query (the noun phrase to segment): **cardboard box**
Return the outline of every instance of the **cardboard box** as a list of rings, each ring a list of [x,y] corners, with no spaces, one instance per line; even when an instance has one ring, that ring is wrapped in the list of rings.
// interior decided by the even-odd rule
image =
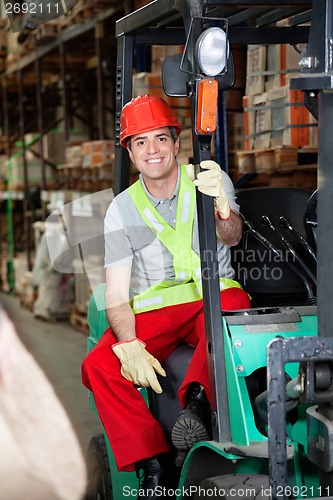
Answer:
[[[166,98],[166,96],[163,91],[161,73],[152,73],[143,72],[133,75],[133,98],[142,95],[154,95],[154,96]]]
[[[15,156],[7,159],[6,162],[7,175],[8,186],[8,190],[22,190],[24,187],[24,173],[23,156]],[[40,186],[42,174],[41,173],[41,162],[36,162],[28,161],[27,164],[28,181],[28,185],[32,187]],[[46,184],[50,185],[54,184],[57,178],[56,174],[53,169],[49,165],[44,165],[45,171]]]
[[[299,147],[306,146],[316,146],[316,130],[317,126],[308,110],[304,105],[304,94],[299,90],[293,90],[286,86],[274,89],[268,92],[268,98],[271,111],[271,146],[282,145]]]
[[[262,95],[254,96],[253,98],[253,102],[255,118],[254,117],[255,128],[254,149],[262,149],[270,147],[271,133],[271,110],[269,105],[267,101],[268,97],[268,93],[263,93]]]
[[[115,141],[113,140],[98,140],[92,142],[92,150],[94,153],[109,152],[114,152]]]
[[[261,149],[270,147],[271,115],[271,111],[267,102],[268,96],[266,92],[262,94],[254,96],[244,96],[243,100],[244,110],[244,150],[249,151],[253,149]]]
[[[79,167],[82,163],[82,151],[81,146],[77,145],[78,146],[67,146],[65,152],[66,164]]]
[[[246,85],[245,94],[251,96],[258,94],[264,93],[265,76],[264,72],[266,68],[266,45],[249,45],[247,53],[247,68]]]
[[[300,62],[300,54],[295,50],[293,46],[285,44],[279,45],[267,45],[267,65],[266,63],[267,72],[265,87],[265,91],[271,90],[272,88],[284,86],[287,84],[287,76],[293,74],[298,74],[300,71],[299,60]]]
[[[114,152],[104,152],[106,151],[102,152],[92,153],[91,158],[91,165],[92,167],[106,165],[112,164],[114,160]]]
[[[170,45],[172,46],[166,45],[153,45],[151,48],[151,70],[153,73],[160,72],[162,67],[163,60],[167,57],[178,54],[182,54],[184,49],[184,45],[176,45],[178,46]]]
[[[101,140],[97,141],[92,141],[84,142],[81,147],[82,155],[82,166],[86,168],[112,164],[114,160],[114,140]]]
[[[316,147],[318,143],[317,138],[317,123],[304,105],[302,92],[298,90],[291,90],[288,85],[283,87],[277,87],[260,95],[254,96],[244,96],[243,100],[244,112],[244,150],[249,151],[252,149],[262,149],[277,146],[285,146],[300,147],[307,146]]]

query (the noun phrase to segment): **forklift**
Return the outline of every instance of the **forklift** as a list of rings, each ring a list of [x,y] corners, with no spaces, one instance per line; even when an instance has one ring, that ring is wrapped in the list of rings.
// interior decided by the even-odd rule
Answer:
[[[317,306],[313,300],[306,305],[255,307],[249,310],[221,313],[218,300],[219,288],[215,262],[206,258],[216,252],[213,199],[198,192],[197,203],[202,267],[206,270],[203,288],[208,363],[211,391],[212,440],[198,443],[190,450],[180,471],[177,499],[222,498],[245,499],[333,498],[333,334],[331,330],[331,298],[333,294],[333,277],[332,256],[333,226],[330,222],[332,210],[333,175],[329,174],[332,145],[329,129],[333,116],[333,63],[332,50],[333,28],[333,4],[330,0],[155,0],[116,22],[117,49],[116,132],[114,190],[116,195],[129,186],[130,164],[127,152],[119,144],[121,109],[132,97],[132,82],[135,60],[141,49],[154,45],[184,45],[183,54],[168,57],[163,61],[162,74],[164,92],[169,96],[190,98],[192,126],[193,162],[199,170],[201,161],[210,159],[213,132],[221,138],[220,149],[224,150],[225,134],[222,113],[216,114],[220,95],[234,84],[235,72],[232,50],[233,44],[306,44],[306,50],[300,54],[300,73],[291,79],[291,87],[304,91],[304,103],[319,123],[317,228],[318,268]],[[139,484],[135,473],[118,472],[106,433],[92,437],[88,452],[89,476],[89,500],[117,500],[138,494]],[[162,382],[163,394],[155,395],[145,388],[139,389],[151,410],[168,434],[180,408],[176,394],[192,352],[190,346],[181,346],[167,360],[164,367],[168,375]],[[95,290],[89,302],[88,321],[90,329],[88,350],[94,347],[108,325],[103,311],[104,285]],[[280,20],[288,20],[288,24],[275,25]],[[91,393],[90,405],[96,411]],[[221,167],[225,165],[222,154]]]

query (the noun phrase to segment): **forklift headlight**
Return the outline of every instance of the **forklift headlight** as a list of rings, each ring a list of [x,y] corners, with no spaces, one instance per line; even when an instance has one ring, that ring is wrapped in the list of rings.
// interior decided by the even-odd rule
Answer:
[[[229,52],[229,45],[226,34],[220,27],[212,27],[204,31],[199,37],[196,44],[196,58],[201,71],[204,75],[213,77],[219,75],[226,69]]]

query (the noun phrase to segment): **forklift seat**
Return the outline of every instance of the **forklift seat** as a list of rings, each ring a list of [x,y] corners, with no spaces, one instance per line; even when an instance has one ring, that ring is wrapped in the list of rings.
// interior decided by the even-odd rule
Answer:
[[[290,230],[281,226],[278,219],[284,215],[294,228],[304,237],[308,237],[305,221],[305,215],[308,203],[313,191],[308,189],[293,187],[256,187],[236,190],[237,200],[240,206],[240,211],[244,218],[252,224],[253,228],[270,241],[278,250],[278,255],[268,249],[260,242],[244,226],[244,233],[241,241],[236,247],[232,247],[232,262],[236,273],[235,277],[252,297],[252,307],[300,305],[305,304],[307,297],[306,289],[300,277],[291,270],[282,260],[287,258],[289,263],[295,265],[295,260],[292,254],[288,253],[281,242],[271,229],[263,224],[261,219],[263,215],[267,215],[278,231],[282,233],[295,250],[296,254],[304,261],[314,274],[316,272],[313,260],[301,243]]]

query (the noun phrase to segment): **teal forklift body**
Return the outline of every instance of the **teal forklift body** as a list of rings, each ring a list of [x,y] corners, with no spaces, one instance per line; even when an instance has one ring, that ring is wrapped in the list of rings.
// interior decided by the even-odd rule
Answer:
[[[243,315],[239,320],[232,316],[223,318],[223,329],[225,337],[225,348],[231,432],[231,443],[200,442],[191,449],[183,466],[179,487],[182,492],[189,490],[193,477],[191,470],[199,471],[202,464],[208,461],[211,454],[215,454],[215,461],[220,461],[221,473],[229,473],[225,461],[234,463],[233,474],[268,474],[268,441],[266,433],[258,428],[247,384],[248,378],[258,373],[260,378],[266,367],[266,347],[277,335],[285,338],[317,336],[317,320],[316,307],[298,307],[294,308],[282,308],[283,322],[268,322],[266,315],[261,316],[263,322],[259,319],[257,323],[247,322]],[[318,496],[319,486],[318,470],[306,457],[307,439],[306,405],[298,405],[296,418],[288,423],[287,430],[288,441],[287,448],[290,493],[293,498],[314,498]],[[298,375],[299,363],[291,363],[286,366],[286,374],[292,379]]]
[[[177,495],[178,499],[187,498],[191,487],[193,493],[208,470],[203,463],[217,474],[235,473],[240,474],[268,474],[268,448],[267,434],[258,428],[253,408],[253,402],[250,397],[247,383],[250,377],[265,377],[266,361],[266,346],[278,335],[284,337],[317,336],[317,316],[315,307],[300,307],[298,308],[284,308],[273,311],[271,323],[268,314],[259,314],[257,322],[251,318],[252,310],[246,315],[242,314],[235,315],[227,313],[223,318],[223,330],[225,338],[225,351],[230,411],[231,434],[232,438],[230,443],[221,443],[214,441],[203,441],[194,446],[189,452],[182,468]],[[304,498],[305,489],[308,498],[317,497],[318,479],[315,469],[306,458],[307,437],[305,409],[299,404],[296,422],[288,423],[288,451],[290,478],[290,485],[293,489],[294,498]],[[104,303],[105,285],[100,285],[95,291],[89,302],[88,317],[90,332],[88,340],[88,351],[94,348],[108,326],[105,314]],[[108,453],[114,500],[122,499],[130,496],[135,497],[139,482],[134,472],[118,472],[110,444],[105,434],[105,439]],[[292,379],[298,374],[298,363],[293,363],[286,366],[286,373]],[[149,406],[149,400],[147,391],[145,388],[139,390]],[[91,392],[89,398],[91,408],[97,413]],[[281,315],[281,321],[276,321]]]

